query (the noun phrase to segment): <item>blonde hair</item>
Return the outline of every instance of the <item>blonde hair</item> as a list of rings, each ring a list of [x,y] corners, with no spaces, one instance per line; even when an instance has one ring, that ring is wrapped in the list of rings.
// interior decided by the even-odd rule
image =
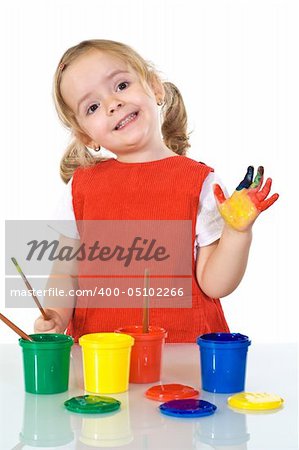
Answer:
[[[92,155],[80,139],[80,135],[85,135],[76,119],[75,114],[65,102],[62,96],[60,87],[64,69],[80,56],[91,50],[95,50],[104,51],[125,61],[138,74],[143,85],[148,89],[153,79],[161,81],[152,64],[146,61],[132,48],[122,43],[108,40],[88,40],[68,49],[61,58],[55,73],[54,80],[53,93],[56,110],[60,119],[65,126],[72,131],[73,135],[72,139],[63,156],[60,165],[60,174],[64,182],[68,182],[78,166],[88,166],[107,159],[96,155]],[[175,85],[169,82],[162,82],[165,92],[165,99],[161,110],[162,120],[161,130],[164,142],[167,147],[179,155],[185,155],[189,146],[187,131],[187,114],[181,94]]]

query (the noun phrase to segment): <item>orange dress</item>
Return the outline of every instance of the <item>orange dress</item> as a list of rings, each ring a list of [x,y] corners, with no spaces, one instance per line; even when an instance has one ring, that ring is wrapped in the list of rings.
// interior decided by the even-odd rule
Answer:
[[[195,230],[200,194],[203,182],[212,169],[185,156],[176,156],[154,161],[139,163],[124,163],[111,159],[86,168],[78,168],[74,174],[72,186],[73,205],[76,221],[105,220],[115,221],[144,220],[192,221],[192,238],[190,244],[192,251],[192,271],[190,275],[192,286],[192,307],[168,308],[155,307],[150,309],[150,324],[164,327],[168,333],[167,342],[195,342],[197,336],[205,333],[229,331],[219,299],[213,299],[204,294],[198,285],[195,274],[196,264],[193,253],[195,238]],[[77,340],[83,334],[98,332],[112,332],[120,326],[142,324],[142,308],[120,308],[116,307],[98,308],[89,307],[89,299],[79,297],[67,332]],[[79,287],[84,289],[86,280],[79,276]]]

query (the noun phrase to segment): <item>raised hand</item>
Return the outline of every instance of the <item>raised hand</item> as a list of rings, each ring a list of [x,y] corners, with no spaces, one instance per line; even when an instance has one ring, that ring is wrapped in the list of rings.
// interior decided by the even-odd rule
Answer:
[[[226,198],[221,188],[218,184],[214,184],[214,193],[219,211],[226,223],[233,228],[239,231],[245,231],[250,228],[260,213],[268,208],[277,200],[279,196],[277,193],[268,198],[271,189],[272,179],[268,178],[262,188],[263,180],[264,168],[260,166],[253,181],[254,170],[253,166],[249,166],[246,174],[244,178],[237,187],[231,197]]]

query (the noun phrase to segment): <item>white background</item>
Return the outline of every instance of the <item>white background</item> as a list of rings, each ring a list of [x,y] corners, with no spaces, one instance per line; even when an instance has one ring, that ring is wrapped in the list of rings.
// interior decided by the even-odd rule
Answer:
[[[193,131],[191,140],[192,148],[189,156],[213,166],[231,193],[245,173],[248,164],[265,166],[266,176],[273,177],[273,192],[280,192],[280,199],[271,209],[262,214],[254,226],[254,237],[247,272],[239,288],[222,302],[231,330],[248,334],[254,342],[288,342],[297,340],[298,318],[298,196],[297,192],[298,164],[298,2],[294,0],[125,0],[50,0],[10,0],[5,6],[3,1],[0,8],[1,58],[1,101],[2,149],[1,191],[2,237],[4,249],[4,219],[49,219],[65,187],[59,176],[59,162],[70,136],[58,121],[51,98],[52,78],[59,59],[66,49],[85,39],[102,38],[122,41],[132,46],[144,57],[154,62],[165,78],[175,83],[183,94],[189,115],[189,128]],[[28,333],[33,332],[33,322],[38,313],[37,309],[5,309],[3,257],[1,261],[1,311]],[[0,341],[14,342],[18,337],[0,322]]]

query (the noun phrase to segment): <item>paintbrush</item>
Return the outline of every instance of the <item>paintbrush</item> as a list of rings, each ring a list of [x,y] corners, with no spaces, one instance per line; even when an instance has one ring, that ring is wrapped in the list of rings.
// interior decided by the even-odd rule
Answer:
[[[17,270],[21,276],[27,288],[30,292],[43,317],[45,320],[49,320],[50,319],[47,315],[40,303],[38,299],[34,293],[33,289],[25,275],[21,269],[17,261],[13,256],[11,259],[17,269]]]
[[[14,331],[21,337],[26,340],[33,341],[33,339],[19,328],[12,322],[6,317],[2,314],[0,312],[0,319]]]
[[[149,331],[149,270],[145,268],[144,285],[144,289],[145,293],[143,305],[143,318],[142,329],[143,333],[148,333]]]

